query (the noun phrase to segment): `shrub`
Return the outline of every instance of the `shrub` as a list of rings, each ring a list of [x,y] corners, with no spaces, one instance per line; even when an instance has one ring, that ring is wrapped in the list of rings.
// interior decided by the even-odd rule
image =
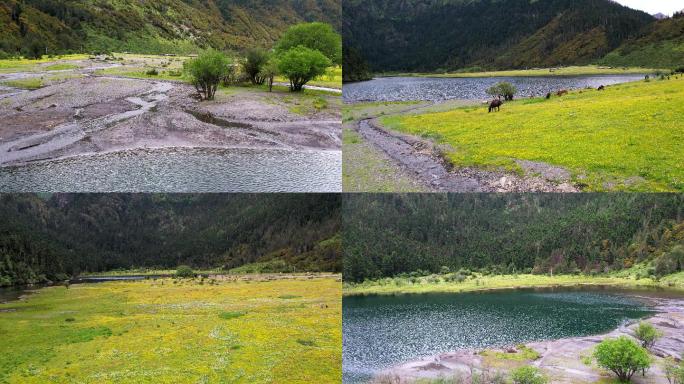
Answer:
[[[225,55],[219,51],[209,50],[201,54],[197,58],[184,62],[184,69],[190,77],[193,84],[204,99],[208,100],[212,100],[220,82],[229,75],[231,60]]]
[[[440,269],[440,274],[442,274],[442,275],[450,273],[450,268],[447,266],[442,266]]]
[[[634,374],[638,371],[646,370],[651,364],[651,360],[646,349],[640,346],[631,339],[625,336],[622,336],[616,339],[608,339],[601,342],[596,348],[594,356],[599,366],[614,372],[622,382],[629,382]]]
[[[259,75],[265,79],[269,88],[269,92],[272,92],[274,77],[278,75],[278,62],[273,58],[263,65]]]
[[[666,378],[670,384],[684,384],[684,361],[678,364],[673,357],[669,356],[663,360],[663,370],[665,374]]]
[[[517,92],[517,88],[510,83],[506,82],[500,82],[486,90],[486,93],[494,97],[499,96],[503,96],[506,101],[513,101],[514,97]]]
[[[301,91],[303,86],[308,82],[316,77],[324,74],[327,67],[331,66],[331,61],[320,52],[303,46],[290,49],[278,58],[278,71],[290,80],[290,91]]]
[[[249,78],[252,84],[257,85],[262,85],[266,79],[262,72],[263,68],[269,60],[269,56],[268,52],[261,48],[252,48],[247,51],[245,59],[242,64],[243,69]]]
[[[190,278],[195,277],[195,273],[192,268],[188,266],[183,265],[178,267],[176,271],[176,275],[177,277],[186,278]]]
[[[295,25],[291,27],[285,32],[276,45],[276,52],[282,54],[291,49],[302,46],[320,52],[329,59],[331,63],[342,64],[342,38],[329,24],[317,22],[305,23]]]
[[[145,72],[146,75],[151,76],[158,76],[159,74],[158,70],[155,68],[151,68]]]
[[[652,325],[648,323],[644,322],[640,322],[635,330],[635,334],[638,340],[641,341],[643,347],[648,349],[652,347],[655,343],[663,334]]]
[[[540,370],[534,367],[530,366],[523,366],[516,369],[512,372],[512,379],[514,384],[544,384],[548,382],[547,378],[542,374]]]

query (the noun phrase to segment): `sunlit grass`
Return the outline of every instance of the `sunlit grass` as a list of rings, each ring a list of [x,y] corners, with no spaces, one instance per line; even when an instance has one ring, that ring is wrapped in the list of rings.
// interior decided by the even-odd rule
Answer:
[[[571,172],[575,183],[588,191],[624,190],[635,191],[684,191],[684,131],[682,124],[684,104],[677,101],[684,98],[684,77],[679,76],[666,80],[642,81],[607,87],[605,91],[589,90],[575,91],[562,98],[542,99],[527,99],[505,104],[499,113],[488,113],[486,106],[460,108],[440,113],[384,117],[381,121],[389,128],[425,137],[435,137],[454,148],[448,155],[453,163],[460,166],[475,166],[519,170],[516,159],[536,161],[563,167]]]
[[[44,56],[41,59],[33,60],[23,58],[19,59],[6,59],[0,60],[0,73],[16,72],[23,71],[33,71],[39,69],[39,64],[51,63],[52,62],[60,62],[74,60],[83,60],[88,58],[88,55],[80,54],[75,54],[71,55],[65,55],[53,57]]]
[[[45,288],[23,301],[0,305],[0,382],[42,383],[53,382],[103,383],[110,382],[153,383],[335,383],[341,382],[341,285],[337,278],[302,279],[293,280],[229,282],[225,281],[168,279],[76,285]]]
[[[36,89],[43,87],[44,83],[43,84],[43,79],[36,77],[32,77],[34,78],[29,78],[12,80],[4,81],[0,83],[0,84],[11,87],[23,89],[27,89],[31,90]]]

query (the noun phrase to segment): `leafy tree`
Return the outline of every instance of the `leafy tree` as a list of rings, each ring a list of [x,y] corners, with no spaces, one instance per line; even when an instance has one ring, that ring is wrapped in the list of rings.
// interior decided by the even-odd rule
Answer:
[[[342,61],[342,40],[340,35],[335,31],[331,25],[319,22],[305,23],[295,25],[291,27],[285,32],[276,45],[276,51],[282,54],[290,49],[302,46],[321,52],[324,55],[333,63],[340,65]]]
[[[506,101],[513,101],[514,97],[517,92],[517,88],[510,83],[506,82],[500,82],[486,90],[487,94],[488,94],[494,97],[499,96],[503,96]]]
[[[663,361],[663,370],[665,374],[666,378],[670,384],[684,384],[684,362],[677,363],[672,356],[667,356]]]
[[[622,336],[616,339],[608,339],[601,342],[596,348],[594,355],[599,366],[614,372],[622,382],[629,382],[634,374],[639,371],[643,371],[649,368],[651,364],[651,359],[646,349],[640,346],[633,340],[625,336]]]
[[[512,379],[514,384],[546,384],[548,380],[541,372],[540,370],[535,367],[529,366],[523,366],[516,369],[512,372]]]
[[[184,69],[192,79],[192,82],[200,95],[207,100],[213,100],[217,89],[220,82],[226,78],[230,73],[231,60],[224,53],[214,50],[208,50],[199,55],[197,58],[184,62]]]
[[[648,323],[644,322],[640,322],[635,331],[635,335],[637,339],[641,341],[643,347],[649,349],[654,345],[657,340],[663,336],[662,332],[658,330],[652,325]]]
[[[331,65],[331,61],[324,55],[321,52],[302,46],[289,49],[278,58],[278,71],[283,75],[289,79],[291,91],[301,91],[303,86],[308,82],[318,76],[325,74],[326,69]]]
[[[41,59],[43,54],[45,50],[45,45],[41,43],[37,38],[31,38],[24,46],[21,51],[23,56],[29,59]]]
[[[249,78],[252,84],[257,85],[262,85],[266,79],[262,74],[262,69],[269,59],[269,53],[265,50],[261,48],[252,48],[247,51],[245,60],[243,62],[243,69]]]
[[[272,58],[265,64],[264,64],[260,72],[260,76],[264,78],[267,83],[269,88],[269,92],[272,92],[273,85],[274,79],[278,74],[278,61]]]
[[[188,278],[195,277],[195,273],[191,267],[184,265],[177,267],[176,274],[176,276],[179,277],[184,278]]]

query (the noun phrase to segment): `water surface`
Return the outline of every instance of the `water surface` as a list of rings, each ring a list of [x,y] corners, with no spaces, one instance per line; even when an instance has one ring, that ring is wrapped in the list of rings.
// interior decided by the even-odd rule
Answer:
[[[223,192],[341,192],[341,151],[297,151],[249,149],[173,148],[126,151],[74,157],[51,161],[46,161],[11,167],[0,167],[0,192]]]
[[[572,76],[507,77],[459,78],[394,77],[380,78],[368,81],[344,84],[343,95],[345,102],[379,101],[412,101],[416,100],[439,101],[455,99],[484,100],[490,97],[486,94],[486,90],[494,84],[504,81],[512,83],[518,90],[518,97],[525,97],[542,96],[549,92],[553,92],[564,89],[596,88],[602,85],[610,85],[640,80],[645,76],[641,74],[632,74],[628,75]]]
[[[522,290],[494,293],[438,294],[387,296],[345,297],[343,301],[343,383],[358,383],[365,382],[378,372],[404,362],[419,358],[461,349],[514,345],[518,343],[599,334],[613,330],[627,320],[642,318],[654,312],[646,302],[628,294],[609,290]]]

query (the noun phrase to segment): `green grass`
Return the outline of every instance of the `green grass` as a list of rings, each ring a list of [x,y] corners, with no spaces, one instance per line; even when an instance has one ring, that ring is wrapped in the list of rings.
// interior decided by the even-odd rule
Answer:
[[[342,183],[344,192],[425,192],[429,190],[409,176],[396,165],[383,153],[376,149],[371,145],[363,141],[360,135],[351,129],[345,128],[343,132],[343,166]]]
[[[339,89],[342,89],[342,68],[338,66],[328,68],[325,74],[307,83],[307,85],[314,86]],[[290,82],[286,77],[278,76],[274,80],[275,82],[288,83]]]
[[[44,67],[45,70],[50,71],[68,70],[75,69],[79,68],[79,66],[72,64],[65,63],[61,63],[59,64],[55,64]]]
[[[629,288],[650,288],[657,287],[684,292],[684,273],[675,275],[668,276],[657,281],[650,278],[637,278],[630,276],[620,277],[614,274],[610,275],[591,276],[587,275],[533,275],[529,274],[513,275],[488,275],[474,274],[461,282],[449,281],[448,276],[438,275],[427,276],[418,278],[406,278],[398,277],[367,281],[360,283],[345,283],[343,291],[344,295],[395,294],[424,293],[443,292],[458,293],[519,288],[550,287],[570,287],[586,285],[592,285],[611,286]]]
[[[420,73],[394,74],[393,76],[439,77],[469,78],[470,77],[490,77],[513,76],[525,77],[538,76],[572,76],[595,75],[626,74],[655,73],[659,69],[635,67],[611,67],[592,65],[586,66],[574,66],[554,68],[544,68],[521,70],[483,71],[469,72],[469,71],[442,73]]]
[[[515,159],[543,162],[568,169],[573,176],[573,181],[585,191],[684,191],[684,133],[681,120],[684,115],[684,104],[677,101],[684,99],[684,75],[667,80],[642,81],[607,87],[606,91],[589,90],[575,91],[562,98],[518,100],[504,105],[499,113],[488,113],[485,106],[459,108],[447,112],[422,114],[411,116],[388,116],[381,119],[382,123],[392,129],[424,137],[438,137],[440,142],[450,144],[455,149],[447,154],[450,161],[459,166],[472,166],[520,171]]]
[[[32,78],[20,79],[10,80],[2,82],[3,85],[16,88],[27,89],[31,90],[40,88],[44,86],[43,79],[36,77]]]
[[[52,57],[44,56],[43,58],[36,60],[31,60],[22,58],[20,59],[6,59],[0,60],[0,73],[4,73],[34,71],[42,69],[39,64],[68,61],[71,60],[84,60],[88,58],[88,55],[80,54],[75,54],[71,55],[67,55]]]
[[[240,383],[339,383],[341,379],[341,288],[337,278],[307,280],[303,279],[239,282],[219,281],[213,284],[200,284],[199,280],[163,280],[72,285],[69,289],[60,286],[42,289],[25,300],[0,305],[0,382],[15,383]],[[300,296],[297,300],[280,300],[282,292]]]
[[[537,351],[531,348],[524,345],[517,345],[515,351],[511,353],[507,352],[487,350],[480,352],[481,356],[492,357],[498,360],[525,361],[533,361],[538,359],[542,356]]]

